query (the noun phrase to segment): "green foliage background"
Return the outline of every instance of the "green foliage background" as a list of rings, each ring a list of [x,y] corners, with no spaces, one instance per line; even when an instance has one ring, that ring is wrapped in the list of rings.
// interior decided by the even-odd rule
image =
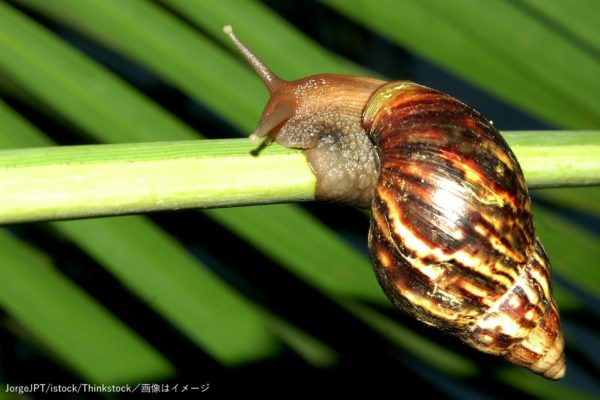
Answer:
[[[31,362],[47,363],[37,372],[42,375],[55,366],[57,378],[99,383],[213,381],[213,391],[251,390],[234,386],[266,374],[272,379],[259,388],[308,384],[305,377],[332,393],[365,393],[413,385],[447,397],[477,398],[522,394],[543,398],[591,398],[599,395],[598,304],[600,293],[600,192],[596,188],[536,191],[536,228],[552,260],[556,279],[555,290],[564,323],[569,367],[567,379],[556,384],[472,351],[405,318],[392,310],[373,278],[365,247],[367,219],[354,210],[343,209],[338,217],[323,217],[336,207],[280,205],[188,212],[183,219],[175,214],[151,217],[137,216],[7,227],[0,231],[1,381],[30,384]],[[0,148],[96,142],[127,142],[189,139],[219,136],[219,130],[243,134],[252,131],[266,101],[266,91],[220,31],[224,24],[233,24],[237,34],[283,78],[292,79],[320,72],[384,75],[322,47],[263,3],[247,0],[212,1],[192,0],[17,0],[0,2]],[[325,17],[312,22],[328,24],[330,34],[345,35],[351,51],[354,39],[369,31],[558,129],[599,129],[600,117],[600,37],[598,30],[600,3],[593,0],[565,2],[557,0],[488,1],[462,0],[393,1],[325,0],[317,7]],[[122,304],[110,300],[113,290],[141,307],[151,320],[165,326],[145,325]],[[249,262],[229,264],[221,249],[212,249],[214,235],[230,240],[228,251]],[[161,103],[152,89],[156,79],[174,93],[175,103]],[[345,383],[344,377],[363,377],[363,382]],[[353,226],[326,223],[348,218]],[[18,346],[26,347],[28,356],[16,357]],[[393,375],[395,380],[375,379],[379,373]],[[192,348],[195,362],[181,354]],[[103,276],[102,287],[94,286],[95,276]],[[105,272],[86,275],[86,270],[97,268]],[[187,220],[201,224],[181,227]],[[118,68],[121,59],[130,67]]]

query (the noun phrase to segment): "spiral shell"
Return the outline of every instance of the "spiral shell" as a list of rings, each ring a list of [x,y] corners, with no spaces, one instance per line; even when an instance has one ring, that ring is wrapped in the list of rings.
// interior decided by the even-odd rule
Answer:
[[[450,96],[410,82],[391,82],[378,89],[368,103],[363,116],[364,129],[379,150],[380,172],[372,204],[372,216],[369,234],[369,245],[374,271],[385,292],[395,305],[425,323],[457,336],[466,343],[484,352],[503,356],[513,363],[524,366],[551,379],[561,379],[565,371],[562,337],[557,308],[552,298],[550,264],[542,246],[535,236],[530,207],[530,200],[521,170],[512,152],[495,128],[477,112]]]

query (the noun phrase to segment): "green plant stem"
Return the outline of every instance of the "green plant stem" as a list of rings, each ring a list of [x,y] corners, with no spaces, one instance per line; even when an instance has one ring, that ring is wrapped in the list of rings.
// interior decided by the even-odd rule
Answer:
[[[189,208],[199,208],[309,200],[313,198],[315,179],[301,152],[270,145],[257,157],[250,154],[256,147],[248,139],[216,140],[161,142],[139,144],[72,146],[0,151],[0,223],[63,219]]]
[[[75,218],[189,208],[201,208],[314,200],[315,177],[301,152],[273,144],[263,149],[258,156],[251,153],[258,147],[246,139],[183,141],[119,145],[70,146],[0,151],[0,223],[8,223]],[[533,188],[600,184],[600,131],[587,132],[508,132],[504,134],[519,159],[529,186]]]
[[[542,188],[600,185],[600,131],[513,131],[502,133],[514,152],[523,170],[529,188]]]

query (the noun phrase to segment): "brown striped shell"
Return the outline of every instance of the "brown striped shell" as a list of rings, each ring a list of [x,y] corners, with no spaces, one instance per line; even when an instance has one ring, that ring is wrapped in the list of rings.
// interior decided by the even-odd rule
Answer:
[[[550,263],[534,231],[528,192],[521,170],[511,150],[492,124],[471,108],[444,93],[410,82],[402,81],[386,83],[375,79],[324,74],[289,82],[280,80],[234,36],[230,28],[224,28],[264,82],[272,95],[253,137],[267,136],[285,146],[303,149],[317,178],[316,198],[365,207],[371,205],[372,215],[369,236],[369,245],[374,271],[385,292],[396,306],[421,321],[456,336],[477,350],[497,355],[551,379],[560,379],[565,373],[562,336],[556,304],[552,298]]]
[[[421,321],[453,334],[470,345],[487,353],[502,355],[513,363],[524,366],[551,379],[558,379],[564,375],[563,339],[559,326],[558,310],[551,294],[550,264],[541,244],[535,236],[530,209],[530,200],[521,170],[513,154],[496,129],[477,112],[450,96],[410,82],[391,82],[378,89],[367,105],[363,118],[367,134],[380,151],[380,174],[373,200],[369,244],[374,270],[386,293],[395,304]]]

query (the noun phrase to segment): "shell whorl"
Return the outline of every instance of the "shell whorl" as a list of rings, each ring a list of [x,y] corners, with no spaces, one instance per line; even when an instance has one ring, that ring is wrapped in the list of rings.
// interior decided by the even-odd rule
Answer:
[[[534,232],[529,197],[520,167],[510,149],[492,125],[474,110],[448,95],[410,82],[392,82],[378,89],[369,102],[363,116],[366,132],[379,149],[380,159],[379,179],[373,200],[369,244],[374,270],[385,292],[396,305],[423,322],[455,335],[468,344],[484,352],[503,356],[513,363],[524,366],[551,379],[559,379],[564,373],[563,342],[556,305],[552,299],[549,261]]]
[[[558,309],[552,297],[551,272],[547,256],[539,240],[536,243],[535,252],[523,272],[510,290],[480,318],[470,331],[466,332],[462,339],[473,347],[489,353],[503,355],[511,362],[526,367],[551,379],[559,379],[564,375],[566,367],[563,351],[564,341],[560,328]]]

